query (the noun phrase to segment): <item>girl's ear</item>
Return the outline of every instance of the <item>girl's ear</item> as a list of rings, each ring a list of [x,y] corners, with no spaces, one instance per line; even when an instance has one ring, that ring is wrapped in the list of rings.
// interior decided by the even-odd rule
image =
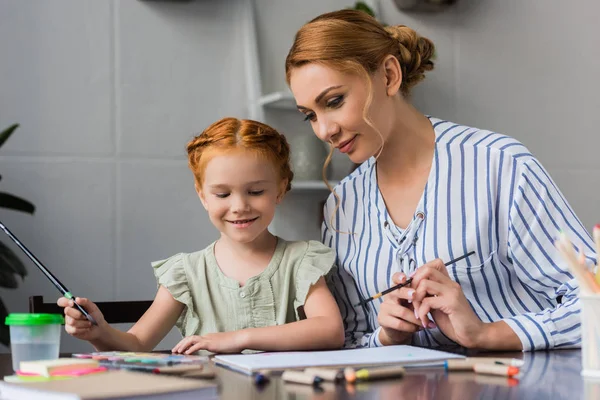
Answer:
[[[276,204],[280,204],[284,197],[286,193],[286,189],[289,181],[287,180],[289,179],[282,179],[278,187],[278,195],[276,200]]]
[[[199,183],[195,183],[195,188],[199,198],[205,210],[208,210],[206,200],[204,194],[198,184]]]
[[[397,58],[389,54],[384,60],[382,64],[383,71],[385,78],[386,90],[387,96],[392,96],[396,95],[399,91],[401,86],[403,77],[401,68],[399,62]]]

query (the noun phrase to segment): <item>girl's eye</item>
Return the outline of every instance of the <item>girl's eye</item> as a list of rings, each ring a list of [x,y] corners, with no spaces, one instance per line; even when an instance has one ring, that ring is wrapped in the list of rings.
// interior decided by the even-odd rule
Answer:
[[[305,114],[304,122],[305,121],[309,121],[307,120],[313,121],[317,118],[316,117],[314,113],[309,113]]]
[[[329,107],[337,108],[338,107],[341,105],[344,99],[344,97],[342,96],[338,96],[329,100],[326,104]]]
[[[225,198],[229,196],[229,193],[219,193],[214,195],[218,198]]]
[[[250,191],[249,194],[253,196],[258,196],[264,193],[264,190],[259,190],[257,191]]]

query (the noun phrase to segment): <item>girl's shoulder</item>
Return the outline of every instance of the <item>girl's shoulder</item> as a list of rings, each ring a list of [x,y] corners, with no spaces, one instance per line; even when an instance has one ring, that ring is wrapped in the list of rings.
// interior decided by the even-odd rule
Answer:
[[[164,259],[152,262],[151,265],[154,270],[156,275],[159,276],[169,273],[171,275],[178,275],[185,274],[185,270],[191,267],[195,269],[200,265],[206,264],[207,253],[208,254],[213,251],[214,246],[214,242],[207,247],[196,252],[188,253],[181,252]]]
[[[286,242],[286,246],[284,256],[286,262],[289,266],[293,266],[299,271],[305,271],[314,270],[315,272],[328,273],[334,265],[335,261],[335,252],[329,247],[318,241],[312,240],[306,241],[292,241]]]

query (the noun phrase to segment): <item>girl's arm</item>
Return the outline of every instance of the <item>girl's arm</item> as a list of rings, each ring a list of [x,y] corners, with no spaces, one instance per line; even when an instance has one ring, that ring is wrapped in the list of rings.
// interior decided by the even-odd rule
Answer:
[[[251,328],[242,330],[247,338],[245,348],[256,350],[281,351],[339,349],[344,345],[344,328],[338,307],[324,280],[323,276],[311,287],[304,305],[304,309],[307,319],[278,326],[259,328]]]
[[[89,311],[98,321],[98,326],[92,326],[78,310],[72,307],[72,300],[61,298],[58,303],[61,306],[65,307],[65,328],[68,333],[74,336],[89,341],[97,351],[133,351],[144,352],[153,350],[172,328],[183,310],[185,306],[174,299],[166,288],[160,286],[153,303],[136,324],[127,332],[123,332],[112,327],[105,321],[100,311],[94,303],[84,298],[78,298],[77,302]]]
[[[246,349],[270,351],[318,350],[342,348],[344,341],[344,332],[342,320],[337,305],[322,276],[310,289],[304,305],[304,309],[307,319],[277,326],[257,328],[250,328],[229,332],[214,333],[201,336],[190,336],[185,338],[176,345],[172,352],[190,354],[200,350],[206,350],[217,353],[238,353]]]

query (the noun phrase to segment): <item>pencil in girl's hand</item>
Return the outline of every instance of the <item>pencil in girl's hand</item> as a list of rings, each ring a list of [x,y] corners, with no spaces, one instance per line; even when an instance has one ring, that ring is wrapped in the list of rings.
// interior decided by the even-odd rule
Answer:
[[[398,284],[383,291],[374,295],[367,299],[362,300],[358,303],[353,306],[355,307],[365,304],[369,302],[385,295],[393,291],[408,285],[412,282],[412,278],[409,279],[402,283]],[[444,264],[446,267],[457,262],[474,254],[475,254],[475,250],[449,261]]]
[[[97,325],[97,323],[93,317],[81,306],[76,301],[76,299],[64,285],[41,263],[29,250],[26,246],[22,244],[19,240],[5,225],[0,222],[0,227],[10,238],[31,260],[54,285],[61,293],[65,297],[74,301],[74,307],[78,309],[93,325]]]
[[[596,268],[595,279],[596,283],[600,285],[600,224],[596,224],[593,229],[593,236],[595,244],[596,250],[596,255],[597,263]]]

